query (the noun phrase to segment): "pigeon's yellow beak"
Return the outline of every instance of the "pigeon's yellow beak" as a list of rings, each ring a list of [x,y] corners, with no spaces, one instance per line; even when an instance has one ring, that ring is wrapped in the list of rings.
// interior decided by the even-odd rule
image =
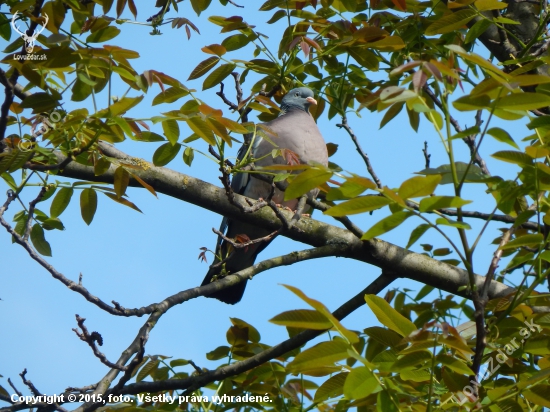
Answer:
[[[307,97],[306,100],[307,101],[312,104],[318,105],[317,104],[316,98],[315,100],[313,97]]]

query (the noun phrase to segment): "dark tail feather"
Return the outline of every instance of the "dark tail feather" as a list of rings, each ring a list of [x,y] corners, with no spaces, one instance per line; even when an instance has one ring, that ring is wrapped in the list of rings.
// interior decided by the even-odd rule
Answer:
[[[235,304],[239,302],[242,298],[247,284],[247,279],[235,285],[219,291],[205,297],[214,298],[219,300],[227,304]],[[212,277],[218,274],[219,270],[214,269],[210,269],[208,272],[201,285],[202,286],[209,284],[211,281]]]

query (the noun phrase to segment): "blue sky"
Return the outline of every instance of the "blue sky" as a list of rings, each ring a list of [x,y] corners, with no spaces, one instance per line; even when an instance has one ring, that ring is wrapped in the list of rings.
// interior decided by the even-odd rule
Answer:
[[[66,276],[76,281],[81,272],[87,290],[108,302],[115,300],[126,307],[138,307],[157,302],[172,294],[200,284],[209,266],[197,259],[201,247],[214,248],[215,236],[210,229],[219,226],[221,216],[163,195],[156,198],[144,190],[128,189],[129,198],[141,208],[143,215],[100,196],[98,211],[90,227],[81,220],[77,195],[61,217],[67,230],[46,232],[54,256],[47,260]],[[28,377],[44,393],[59,393],[69,386],[84,386],[98,381],[107,371],[84,342],[79,340],[71,329],[76,327],[75,314],[85,317],[87,328],[101,332],[105,342],[101,350],[114,362],[134,337],[145,318],[116,318],[102,311],[66,288],[30,259],[21,247],[11,244],[9,234],[0,232],[0,248],[4,257],[1,269],[0,308],[4,336],[0,349],[0,384],[6,388],[8,376],[26,394],[17,374],[28,368]],[[381,272],[378,268],[346,259],[331,258],[306,262],[265,272],[250,281],[242,303],[230,307],[212,299],[198,298],[174,308],[164,315],[151,334],[145,353],[191,359],[201,367],[212,368],[216,365],[206,360],[205,353],[225,343],[225,332],[230,325],[229,317],[237,317],[254,325],[260,332],[264,343],[275,344],[287,338],[285,328],[269,324],[268,319],[285,310],[307,307],[280,284],[294,285],[334,309],[368,285]],[[283,21],[273,25],[265,24],[273,12],[259,13],[247,1],[244,9],[216,4],[199,17],[192,12],[189,2],[180,3],[180,13],[170,12],[169,16],[186,16],[201,30],[188,41],[184,31],[162,26],[162,36],[149,36],[150,27],[124,23],[121,36],[108,43],[139,51],[141,58],[131,62],[139,73],[152,68],[177,78],[188,87],[197,89],[197,96],[212,106],[222,108],[226,117],[236,119],[215,94],[217,87],[201,93],[202,79],[186,82],[193,67],[208,56],[199,50],[203,46],[219,42],[228,35],[219,35],[219,28],[205,20],[210,15],[240,15],[270,37],[268,44],[276,50]],[[349,120],[384,185],[395,187],[424,167],[423,144],[427,140],[433,168],[448,162],[437,134],[423,117],[418,134],[411,130],[405,112],[379,131],[382,114],[363,111],[361,119],[352,115]],[[326,141],[339,144],[339,150],[331,160],[348,171],[367,176],[365,167],[346,133],[334,126],[341,119],[323,120],[319,124]],[[191,169],[182,163],[181,153],[168,167],[219,185],[217,164],[197,154]],[[146,118],[181,106],[183,99],[172,105],[151,106],[150,101],[161,90],[154,85],[141,104],[127,115]],[[482,275],[487,270],[494,248],[490,243],[497,234],[492,224],[475,257],[476,272]],[[260,255],[262,259],[309,247],[280,237]],[[150,161],[159,143],[124,142],[119,149]],[[364,306],[343,322],[348,328],[360,330],[376,323],[374,316]],[[479,184],[464,196],[471,200],[480,199],[466,209],[490,211],[495,202],[484,194],[485,187]],[[383,236],[384,240],[404,246],[411,230],[422,222],[411,219],[400,228]],[[352,218],[365,231],[388,212],[377,212]],[[531,133],[520,123],[500,123],[518,141]],[[515,177],[515,166],[488,162],[491,173]],[[482,156],[488,161],[492,152],[508,149],[505,145],[488,141],[482,148]],[[447,247],[442,238],[431,231],[420,242]],[[418,289],[423,285],[400,278],[390,287]],[[138,4],[138,22],[157,12],[151,7]],[[461,160],[468,158],[466,145],[457,140],[455,147]],[[473,125],[473,113],[456,114],[462,124]],[[251,58],[251,47],[228,58]],[[128,87],[121,81],[112,94],[121,96]],[[38,189],[30,189],[23,196],[27,202],[35,196]],[[225,91],[232,100],[233,85],[227,78]],[[245,93],[255,82],[251,76],[243,86]],[[437,194],[449,194],[450,186],[439,188]],[[196,141],[195,148],[207,150],[205,142]],[[338,224],[317,212],[313,217]],[[106,107],[106,95],[99,97],[100,107]],[[80,107],[66,98],[66,108]],[[8,187],[0,181],[0,193],[5,193]],[[183,137],[192,133],[181,124]],[[474,221],[472,233],[480,229],[480,224]],[[8,217],[19,209],[13,204]],[[162,134],[159,124],[151,129]],[[48,211],[47,202],[38,206]],[[417,243],[412,250],[421,251]],[[123,17],[132,18],[127,11]],[[140,95],[132,90],[130,96]]]

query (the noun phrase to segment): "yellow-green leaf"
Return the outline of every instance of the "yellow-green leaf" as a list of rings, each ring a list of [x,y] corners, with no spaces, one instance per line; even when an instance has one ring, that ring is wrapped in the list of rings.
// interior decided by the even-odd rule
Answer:
[[[493,157],[500,160],[511,163],[517,164],[523,166],[532,165],[533,159],[525,153],[517,151],[500,151],[490,155]]]
[[[429,175],[424,177],[420,176],[414,177],[409,179],[402,183],[398,191],[398,195],[403,199],[407,199],[411,198],[427,196],[431,195],[441,180],[443,178],[439,175]]]
[[[216,142],[213,131],[211,129],[201,118],[197,117],[192,117],[187,119],[186,120],[187,124],[192,130],[195,133],[206,141],[209,145],[215,146]]]
[[[389,305],[387,301],[375,295],[365,295],[365,300],[368,305],[380,322],[385,326],[404,337],[408,336],[417,329],[413,322],[406,318]]]
[[[288,372],[295,373],[305,372],[310,369],[328,366],[334,366],[334,363],[340,361],[349,357],[348,352],[350,345],[342,339],[337,339],[327,342],[322,342],[298,354],[287,366]]]
[[[224,64],[217,68],[211,73],[207,76],[203,83],[203,89],[201,90],[206,90],[213,87],[217,85],[221,82],[235,70],[236,64],[231,63],[229,64]]]
[[[166,143],[158,147],[153,156],[153,164],[156,166],[163,166],[167,164],[175,158],[179,151],[182,145],[178,144],[173,145],[170,143]]]
[[[168,140],[172,145],[176,144],[178,140],[180,135],[180,131],[179,126],[176,120],[172,119],[167,119],[162,122],[162,129],[163,127],[164,134]]]
[[[306,302],[316,310],[327,318],[340,334],[346,338],[351,344],[360,342],[356,334],[350,331],[343,326],[332,314],[325,305],[318,301],[310,298],[305,295],[302,291],[295,287],[283,284],[283,286],[291,291],[299,297]]]
[[[115,192],[118,198],[120,198],[125,194],[127,187],[129,183],[129,174],[124,167],[120,166],[115,170],[114,177],[114,186]]]
[[[387,205],[392,202],[388,198],[380,196],[362,196],[341,203],[325,211],[324,214],[331,216],[343,216],[367,212],[379,209]]]
[[[50,207],[50,214],[52,218],[60,216],[69,204],[71,199],[74,192],[73,188],[69,188],[63,187],[65,188],[61,188],[55,196]]]
[[[493,137],[497,140],[504,143],[508,144],[516,148],[517,149],[519,149],[519,147],[512,138],[508,132],[503,129],[496,127],[490,128],[492,129],[487,130],[487,134],[491,135]]]
[[[425,34],[429,36],[440,34],[448,33],[461,28],[465,25],[476,16],[477,12],[473,10],[469,9],[465,9],[450,14],[443,17],[436,21],[426,28]]]
[[[456,208],[461,207],[467,204],[471,203],[471,201],[462,199],[462,198],[455,196],[431,196],[425,198],[420,201],[419,208],[419,212],[427,212],[439,209],[448,208]]]
[[[521,92],[519,93],[515,93],[506,96],[498,100],[496,107],[503,109],[518,110],[532,110],[550,106],[550,96],[542,93]]]
[[[381,220],[374,225],[362,236],[361,240],[370,240],[374,238],[392,230],[397,227],[405,221],[408,217],[412,216],[412,213],[407,211],[400,211],[393,214]]]
[[[366,367],[363,366],[352,369],[351,372],[347,375],[344,387],[344,394],[347,399],[361,399],[379,390],[380,386],[377,377]]]
[[[343,389],[348,373],[346,372],[342,372],[332,376],[328,379],[319,387],[315,393],[314,402],[317,403],[343,394]]]
[[[286,189],[284,199],[288,200],[297,198],[324,183],[332,177],[332,172],[325,169],[311,168],[301,173],[293,179]]]
[[[220,58],[218,57],[213,56],[201,62],[194,68],[189,77],[188,80],[192,80],[200,77],[207,73],[210,70],[219,62]]]
[[[535,247],[540,245],[544,239],[543,234],[537,233],[535,234],[528,234],[517,238],[500,247],[500,249],[504,250],[511,249],[528,246],[529,247]]]
[[[296,310],[286,311],[276,316],[269,320],[271,322],[278,325],[318,330],[330,329],[332,327],[332,323],[324,315],[317,311],[313,310],[299,309],[301,310]]]
[[[44,231],[40,225],[37,223],[31,228],[30,238],[33,245],[37,251],[41,254],[45,256],[52,256],[50,244],[46,240],[44,236]]]
[[[81,215],[84,221],[88,225],[90,225],[93,219],[97,209],[98,198],[95,189],[87,188],[81,191],[80,200]]]

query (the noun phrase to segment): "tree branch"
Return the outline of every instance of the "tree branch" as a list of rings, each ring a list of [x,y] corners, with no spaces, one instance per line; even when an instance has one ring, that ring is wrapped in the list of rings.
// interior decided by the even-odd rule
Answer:
[[[306,330],[293,337],[286,340],[264,351],[245,360],[226,366],[221,367],[213,371],[209,371],[197,376],[193,376],[185,379],[177,379],[160,382],[141,382],[128,385],[120,391],[121,394],[135,394],[145,392],[157,392],[165,390],[186,390],[186,393],[191,392],[212,382],[216,381],[220,381],[228,377],[240,374],[303,345],[318,336],[326,332],[323,330]],[[392,283],[396,276],[392,274],[382,274],[363,290],[332,313],[340,321],[358,308],[365,305],[364,294],[377,294],[390,284]]]
[[[461,287],[469,285],[466,271],[457,267],[451,266],[424,255],[418,254],[378,239],[362,242],[350,231],[311,219],[302,219],[290,230],[282,234],[292,239],[314,246],[320,246],[328,244],[342,244],[350,247],[347,257],[368,263],[385,270],[391,270],[404,276],[460,296],[469,296],[469,292]],[[154,187],[156,191],[236,220],[254,224],[272,231],[280,229],[282,224],[270,209],[265,207],[253,213],[243,214],[238,207],[231,204],[226,197],[225,190],[193,177],[166,168],[158,167],[139,158],[140,163],[147,166],[142,170],[136,169],[134,173],[147,183]],[[84,180],[89,180],[113,183],[115,167],[111,167],[107,172],[99,176],[95,176],[93,167],[72,162],[58,175]],[[489,294],[492,298],[512,293],[513,289],[493,280]],[[135,159],[110,146],[108,155],[122,159],[136,160]],[[245,197],[235,194],[235,201],[243,205],[248,205]],[[140,183],[131,178],[130,186],[142,188]],[[485,277],[477,276],[477,284],[482,285]],[[63,160],[64,156],[58,155],[58,161]],[[280,212],[289,215],[287,211]]]

